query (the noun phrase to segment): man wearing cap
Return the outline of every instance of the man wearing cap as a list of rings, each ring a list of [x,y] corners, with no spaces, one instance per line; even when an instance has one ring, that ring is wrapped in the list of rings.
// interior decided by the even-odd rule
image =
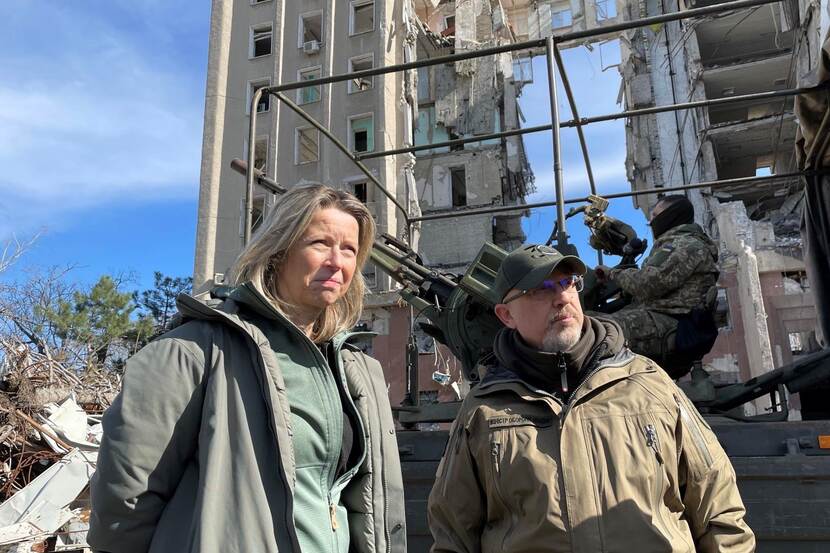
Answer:
[[[434,540],[433,552],[498,553],[529,552],[754,552],[754,535],[743,520],[745,512],[730,462],[710,429],[673,381],[651,360],[628,351],[617,323],[584,315],[578,297],[586,267],[581,260],[545,246],[528,245],[508,254],[496,276],[495,289],[500,301],[494,312],[505,325],[494,341],[495,362],[481,382],[466,397],[454,425],[428,501],[429,524]]]
[[[640,268],[628,267],[611,269],[601,266],[594,268],[599,281],[614,282],[633,299],[631,304],[608,316],[620,325],[631,350],[656,360],[674,378],[679,378],[688,372],[694,359],[701,357],[711,349],[718,332],[712,314],[717,294],[718,262],[718,248],[699,225],[694,223],[694,209],[692,203],[683,195],[664,196],[654,207],[649,221],[655,242],[649,255]]]

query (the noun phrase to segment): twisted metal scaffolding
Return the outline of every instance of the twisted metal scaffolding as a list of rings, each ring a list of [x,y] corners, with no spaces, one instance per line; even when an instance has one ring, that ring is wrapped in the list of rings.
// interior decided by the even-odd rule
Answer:
[[[581,128],[585,125],[618,119],[742,102],[794,96],[816,90],[816,88],[795,88],[644,108],[585,118],[579,118],[576,103],[561,56],[559,44],[607,35],[652,25],[776,3],[782,0],[739,0],[628,21],[593,29],[552,35],[546,38],[440,56],[422,60],[259,88],[252,93],[250,113],[254,114],[263,94],[272,95],[325,136],[349,159],[353,162],[377,189],[389,199],[402,216],[408,238],[415,223],[446,218],[526,210],[541,207],[557,206],[557,246],[567,245],[565,204],[583,202],[586,197],[565,199],[562,170],[560,128],[576,128],[588,177],[591,194],[597,194],[586,141]],[[339,139],[285,95],[286,91],[363,78],[505,53],[529,50],[533,52],[542,49],[546,57],[551,117],[551,124],[509,130],[430,144],[398,148],[376,152],[354,153]],[[475,209],[411,217],[407,210],[365,165],[364,160],[509,137],[550,130],[552,139],[555,201]],[[804,176],[804,171],[784,174],[721,180],[611,194],[606,198],[619,198],[656,193],[774,181],[790,177]],[[282,187],[261,172],[247,171],[244,242],[250,241],[253,210],[253,187],[255,180],[272,192],[281,192]],[[559,121],[557,96],[556,69],[559,73],[574,119]],[[251,116],[249,123],[248,144],[254,144],[256,135],[256,117]],[[254,148],[248,148],[247,167],[254,167]]]

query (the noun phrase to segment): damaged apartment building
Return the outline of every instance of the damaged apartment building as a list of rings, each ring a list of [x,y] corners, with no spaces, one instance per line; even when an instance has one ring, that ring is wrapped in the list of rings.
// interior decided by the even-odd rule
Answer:
[[[719,338],[704,363],[716,382],[734,382],[763,374],[817,348],[814,304],[804,266],[799,229],[803,186],[798,176],[689,191],[699,222],[720,244],[720,272],[718,304]],[[810,84],[801,81],[816,64],[820,45],[818,25],[820,4],[806,0],[787,1],[629,31],[621,37],[623,89],[627,110],[794,88]],[[754,176],[781,175],[797,171],[794,147],[797,124],[793,110],[793,96],[718,105],[632,118],[626,124],[628,177],[634,190]],[[650,0],[623,3],[625,20],[713,4],[708,0],[689,0],[686,5]],[[654,195],[636,196],[634,204],[648,214],[658,198]],[[769,404],[759,400],[752,409],[761,413]],[[801,392],[801,404],[817,400]]]

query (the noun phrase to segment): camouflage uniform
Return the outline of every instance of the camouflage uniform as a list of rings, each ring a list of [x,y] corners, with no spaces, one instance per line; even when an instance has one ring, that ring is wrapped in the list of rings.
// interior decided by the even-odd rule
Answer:
[[[621,289],[632,297],[632,303],[616,313],[600,316],[612,319],[622,326],[630,348],[637,353],[659,360],[665,359],[666,355],[674,350],[674,340],[678,322],[672,315],[685,315],[697,308],[711,308],[716,298],[717,265],[718,253],[717,247],[699,225],[693,223],[677,226],[663,233],[655,242],[651,252],[641,268],[612,269],[610,276],[611,281],[619,285]]]

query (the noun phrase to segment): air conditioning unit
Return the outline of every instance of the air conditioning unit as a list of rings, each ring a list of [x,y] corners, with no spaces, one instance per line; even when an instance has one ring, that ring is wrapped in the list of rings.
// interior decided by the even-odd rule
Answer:
[[[320,41],[313,40],[311,41],[307,41],[303,43],[303,49],[304,53],[309,54],[315,54],[319,52],[321,45]]]

